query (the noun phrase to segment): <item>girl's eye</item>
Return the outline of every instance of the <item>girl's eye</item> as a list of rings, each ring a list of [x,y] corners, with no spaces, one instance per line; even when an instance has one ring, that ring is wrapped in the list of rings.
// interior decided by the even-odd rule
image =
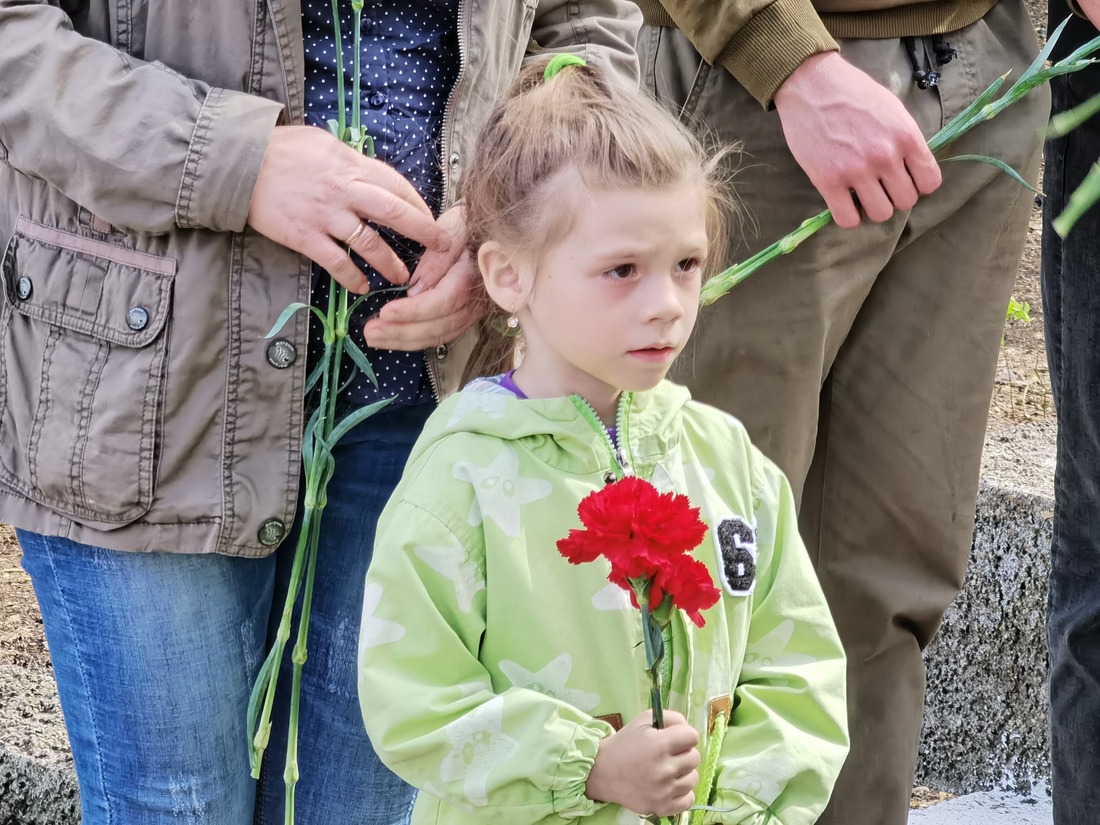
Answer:
[[[693,257],[681,260],[677,265],[678,271],[683,273],[692,272],[700,268],[701,266],[701,261],[697,258]]]
[[[623,264],[606,271],[605,275],[613,279],[620,280],[624,280],[632,276],[635,272],[635,267],[631,264]]]

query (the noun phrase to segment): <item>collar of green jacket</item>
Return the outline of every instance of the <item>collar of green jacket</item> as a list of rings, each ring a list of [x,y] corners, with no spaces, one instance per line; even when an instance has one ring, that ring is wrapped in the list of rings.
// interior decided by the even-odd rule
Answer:
[[[461,433],[514,442],[543,462],[565,472],[587,474],[611,468],[605,435],[597,431],[569,397],[541,399],[519,399],[506,392],[489,390],[482,381],[474,381],[445,402],[429,421],[410,458],[410,463],[415,462],[443,439]],[[686,388],[664,380],[653,390],[629,394],[619,416],[625,425],[619,433],[620,444],[635,471],[644,478],[656,462],[679,443],[682,431],[681,421],[684,409],[692,397]]]

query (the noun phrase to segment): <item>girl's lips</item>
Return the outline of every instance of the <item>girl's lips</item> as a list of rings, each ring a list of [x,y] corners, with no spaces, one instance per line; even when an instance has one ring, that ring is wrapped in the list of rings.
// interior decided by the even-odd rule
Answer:
[[[670,360],[674,357],[676,350],[672,347],[664,347],[662,348],[653,348],[641,349],[629,351],[630,356],[646,362],[662,363]]]

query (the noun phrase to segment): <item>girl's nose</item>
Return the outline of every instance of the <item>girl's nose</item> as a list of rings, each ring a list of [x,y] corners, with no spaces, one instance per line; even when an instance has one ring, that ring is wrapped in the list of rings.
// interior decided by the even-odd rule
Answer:
[[[648,316],[648,320],[662,322],[676,321],[684,315],[684,308],[680,286],[672,276],[655,276],[651,281],[647,294],[646,312]]]

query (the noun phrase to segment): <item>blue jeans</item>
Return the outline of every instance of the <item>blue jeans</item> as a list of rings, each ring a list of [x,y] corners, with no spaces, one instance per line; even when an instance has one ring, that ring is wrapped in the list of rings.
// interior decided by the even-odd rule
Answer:
[[[1047,142],[1046,157],[1043,247],[1043,295],[1051,384],[1059,422],[1055,487],[1055,507],[1047,625],[1050,656],[1050,708],[1052,783],[1055,825],[1096,825],[1100,820],[1100,208],[1094,207],[1063,241],[1049,225],[1100,154],[1100,120],[1095,118],[1067,136]],[[1100,92],[1100,70],[1093,68],[1051,81],[1054,113],[1066,110]],[[1097,32],[1082,20],[1073,20],[1059,45],[1063,54]],[[1067,13],[1051,4],[1052,27]]]
[[[295,545],[296,529],[273,557],[255,560],[180,553],[125,553],[79,544],[65,539],[19,532],[24,567],[33,580],[42,614],[79,781],[84,825],[156,825],[182,822],[215,825],[275,825],[283,822],[283,779],[290,678],[288,649],[273,717],[274,726],[259,785],[249,777],[246,718],[249,693],[279,618]],[[323,521],[301,703],[296,820],[300,825],[390,825],[407,822],[415,792],[378,762],[364,731],[357,693],[356,656],[363,581],[372,550],[376,520],[393,489],[432,404],[382,413],[356,427],[339,443]]]

